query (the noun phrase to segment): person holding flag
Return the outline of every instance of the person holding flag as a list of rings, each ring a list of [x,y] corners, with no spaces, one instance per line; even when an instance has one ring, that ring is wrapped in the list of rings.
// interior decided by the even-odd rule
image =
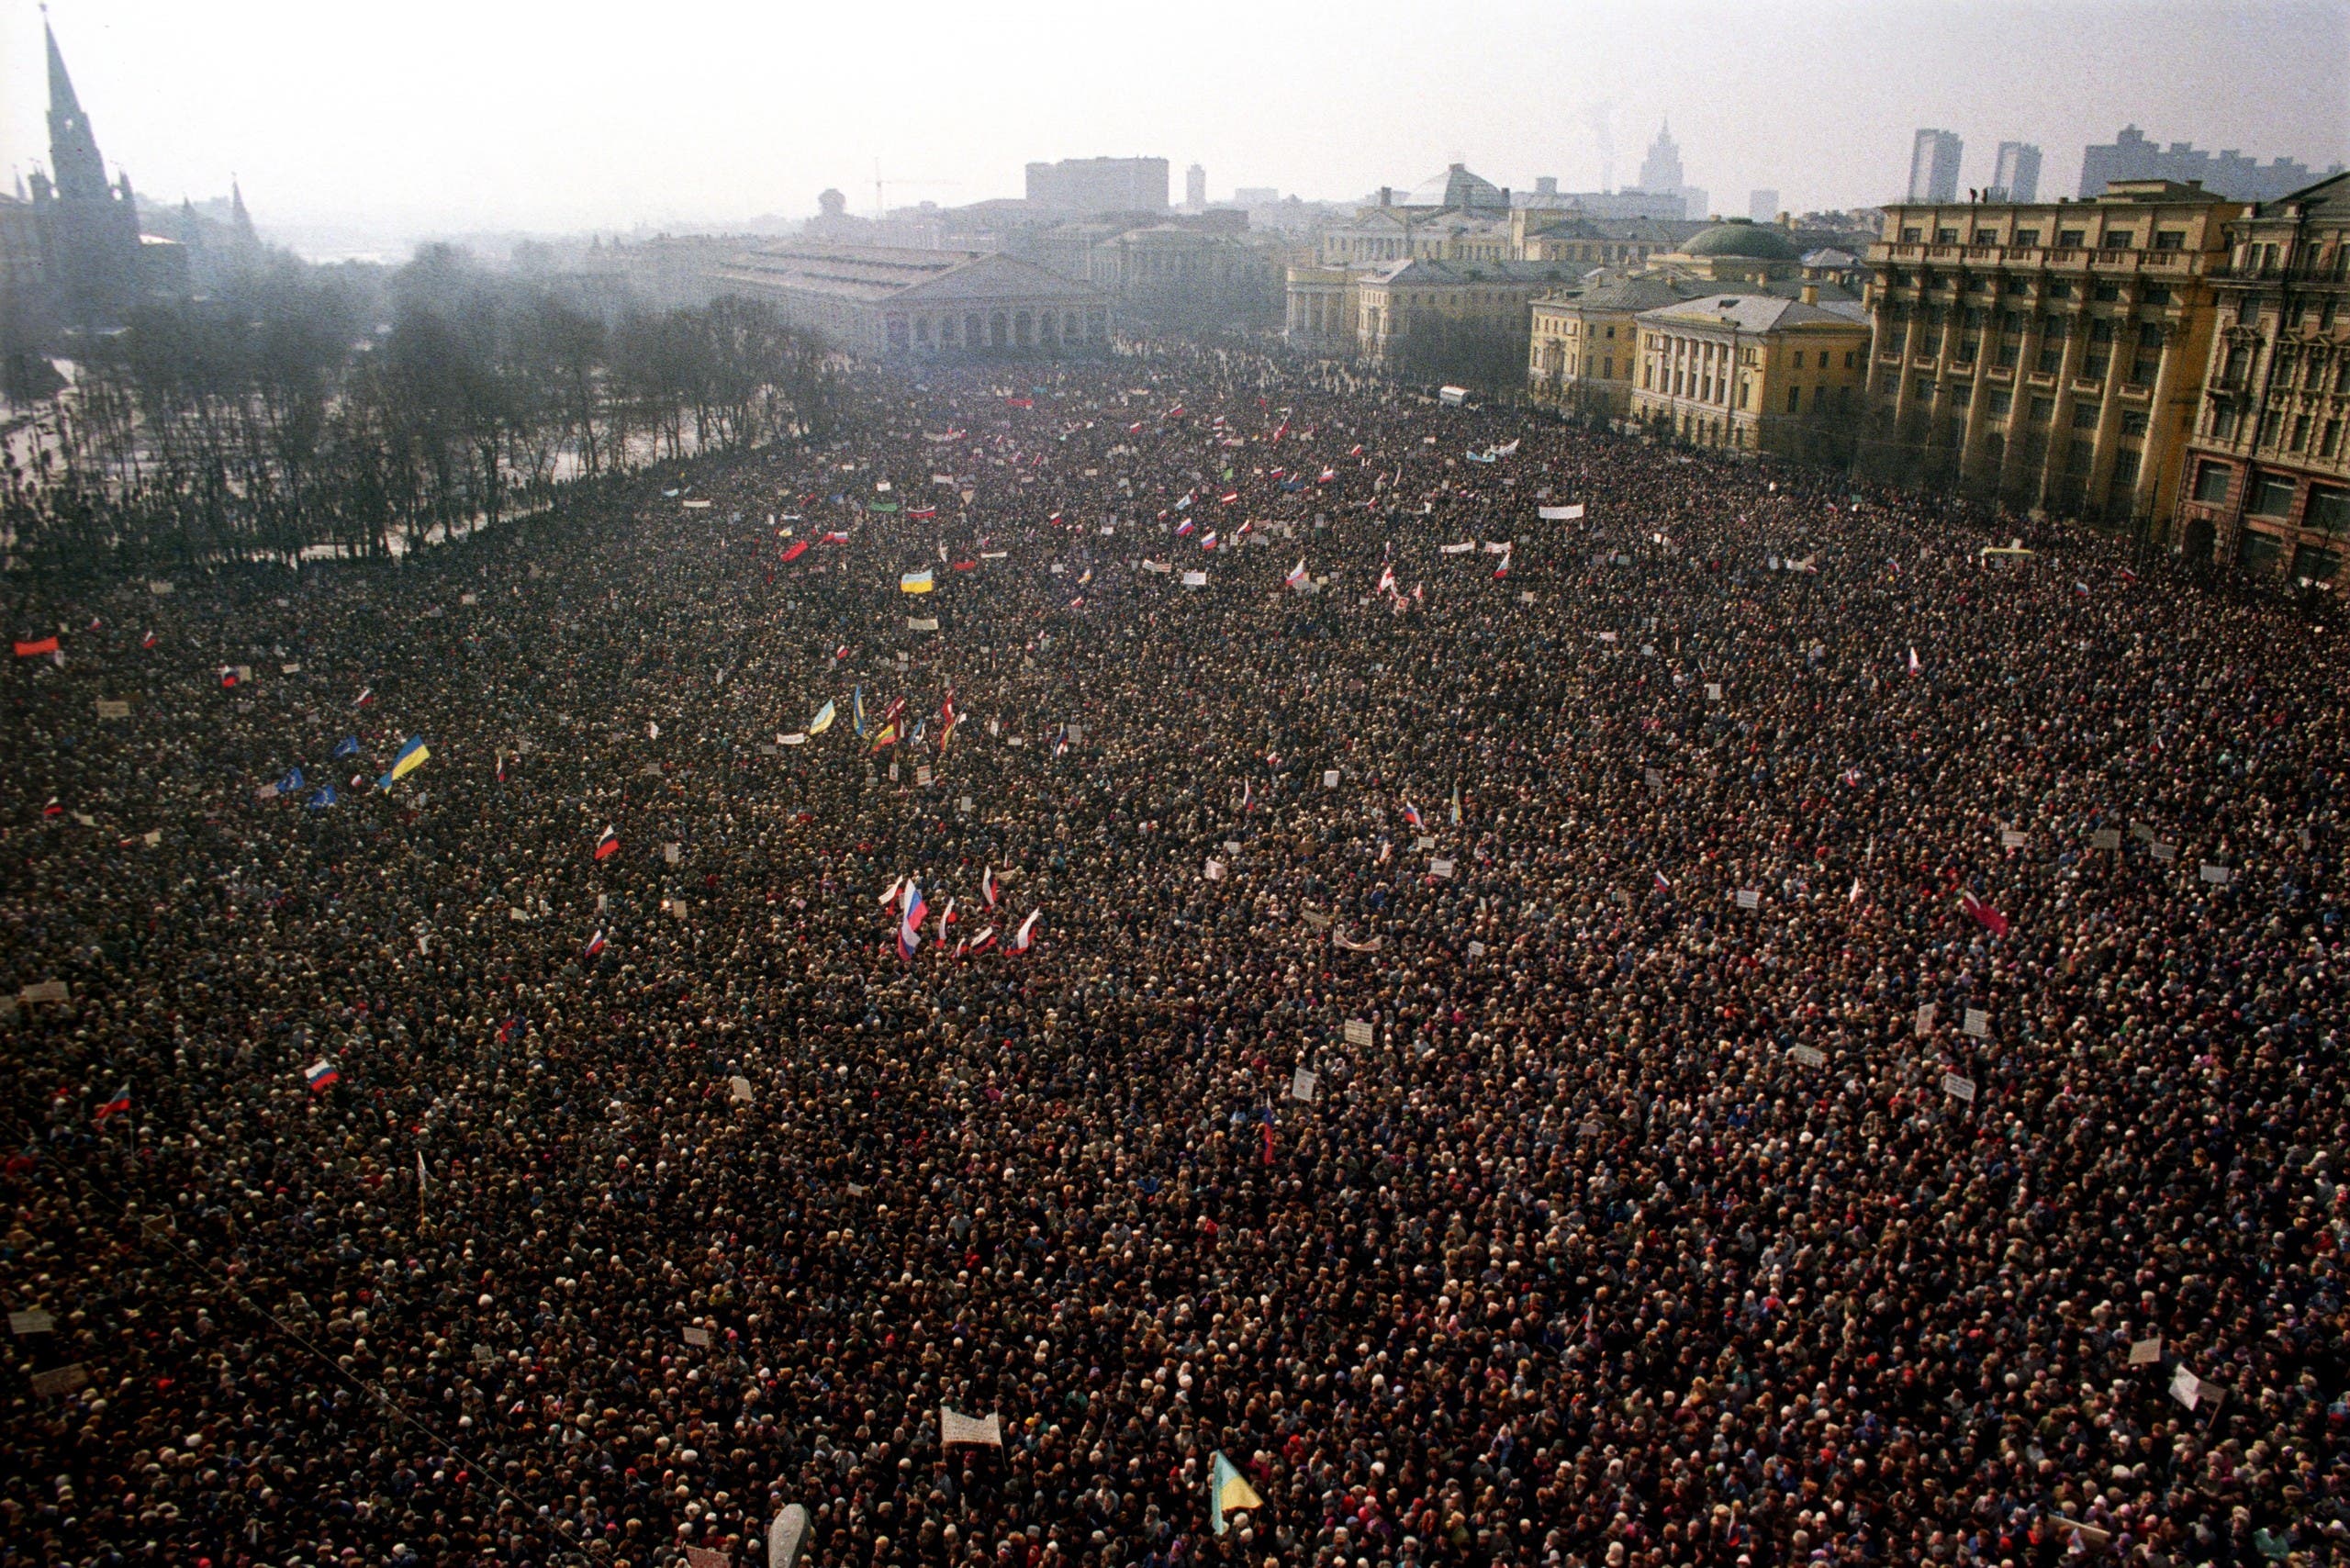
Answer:
[[[1261,1497],[1220,1450],[1213,1452],[1209,1484],[1209,1512],[1213,1532],[1219,1537],[1227,1533],[1229,1514],[1261,1509],[1264,1506]]]
[[[905,883],[901,913],[897,938],[898,954],[901,961],[912,962],[923,942],[921,928],[927,913],[926,902],[917,882],[910,878]]]

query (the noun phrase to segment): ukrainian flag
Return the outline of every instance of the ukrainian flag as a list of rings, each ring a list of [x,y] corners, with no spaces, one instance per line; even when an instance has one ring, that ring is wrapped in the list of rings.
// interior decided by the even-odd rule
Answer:
[[[837,715],[834,701],[828,700],[809,723],[806,733],[811,737],[825,733],[834,722]]]
[[[388,791],[396,781],[411,772],[430,759],[431,754],[424,741],[420,737],[408,739],[401,747],[388,771],[377,780],[378,790]]]
[[[860,738],[866,737],[868,733],[861,684],[853,689],[852,716],[855,734]]]
[[[1214,1453],[1209,1501],[1213,1530],[1218,1536],[1225,1534],[1227,1528],[1226,1513],[1259,1509],[1263,1501],[1232,1463],[1219,1450]]]
[[[900,585],[901,592],[909,594],[926,594],[932,592],[934,585],[932,570],[925,567],[923,571],[901,574]]]

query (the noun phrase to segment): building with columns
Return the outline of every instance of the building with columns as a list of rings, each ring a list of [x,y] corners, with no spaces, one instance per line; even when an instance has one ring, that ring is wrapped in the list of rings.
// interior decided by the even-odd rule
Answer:
[[[875,359],[963,357],[1050,357],[1102,352],[1109,345],[1111,302],[1101,291],[1016,257],[992,253],[787,241],[736,253],[719,263],[709,277],[712,289],[772,300],[789,321],[811,330],[845,351]]]
[[[1817,285],[1804,285],[1796,299],[1753,292],[1719,293],[1641,311],[1636,318],[1636,377],[1629,393],[1629,418],[1678,439],[1714,447],[1834,462],[1849,446],[1848,432],[1864,386],[1869,328],[1857,304],[1818,301]]]
[[[2216,317],[2179,484],[2177,538],[2182,553],[2256,574],[2340,585],[2343,556],[2350,548],[2350,174],[2338,174],[2252,210],[2229,227],[2227,263],[2210,272]]]
[[[2130,523],[2166,537],[2213,327],[2213,274],[2227,264],[2228,225],[2246,208],[2193,185],[2151,180],[2120,182],[2099,198],[2029,204],[1904,204],[1886,208],[1881,240],[1869,248],[1872,367],[1860,462],[1872,474],[2062,514]]]

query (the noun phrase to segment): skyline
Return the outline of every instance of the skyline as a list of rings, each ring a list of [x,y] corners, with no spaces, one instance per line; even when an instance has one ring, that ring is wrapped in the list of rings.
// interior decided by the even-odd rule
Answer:
[[[575,9],[558,28],[430,0],[398,15],[322,14],[272,1],[185,13],[147,0],[109,7],[61,0],[50,15],[106,156],[157,207],[224,194],[237,176],[265,232],[353,225],[401,239],[480,230],[556,233],[707,227],[809,215],[828,185],[870,213],[875,160],[898,189],[890,204],[1017,196],[1027,161],[1137,152],[1206,166],[1212,199],[1246,185],[1338,203],[1419,181],[1455,159],[1512,190],[1552,175],[1569,191],[1602,184],[1595,114],[1605,95],[1616,188],[1633,184],[1643,151],[1666,121],[1713,213],[1744,213],[1751,188],[1777,188],[1788,210],[1873,205],[1901,196],[1914,129],[1943,125],[1966,141],[1960,186],[1989,185],[1998,141],[2034,141],[2046,151],[2043,196],[2076,189],[2082,147],[2135,123],[2153,140],[2325,166],[2350,159],[2350,86],[2322,61],[2350,55],[2350,1],[2229,12],[2165,4],[1844,6],[1799,11],[1717,6],[1486,4],[1437,34],[1400,4],[1348,13],[1354,46],[1286,23],[1315,13],[1212,3],[1188,11],[1177,39],[1123,18],[1046,6],[1009,20],[919,6],[784,19],[702,2],[671,8],[660,31],[610,5]],[[39,10],[7,0],[0,154],[19,176],[48,160]],[[1587,79],[1594,48],[1606,49],[1607,94],[1560,94],[1554,83]],[[874,38],[903,47],[895,62],[876,59]]]

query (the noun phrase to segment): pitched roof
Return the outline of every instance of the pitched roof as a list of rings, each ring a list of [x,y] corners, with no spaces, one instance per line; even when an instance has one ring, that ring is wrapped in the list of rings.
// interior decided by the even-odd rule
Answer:
[[[1696,298],[1641,312],[1639,319],[1663,325],[1732,328],[1740,331],[1759,334],[1793,328],[1822,325],[1865,327],[1865,318],[1858,306],[1842,300],[1817,306],[1764,294],[1716,292]]]
[[[1093,301],[1101,297],[1093,289],[1025,261],[998,253],[882,246],[786,242],[735,254],[720,264],[718,277],[740,285],[824,294],[866,303],[905,300],[927,302],[1011,297]]]
[[[2285,216],[2285,207],[2294,205],[2301,207],[2306,217],[2340,220],[2350,216],[2350,171],[2335,174],[2274,201],[2262,204],[2254,215],[2263,218]]]
[[[1561,261],[1446,261],[1424,258],[1393,261],[1364,275],[1367,283],[1416,286],[1451,286],[1484,284],[1575,283],[1594,270],[1583,263]]]

